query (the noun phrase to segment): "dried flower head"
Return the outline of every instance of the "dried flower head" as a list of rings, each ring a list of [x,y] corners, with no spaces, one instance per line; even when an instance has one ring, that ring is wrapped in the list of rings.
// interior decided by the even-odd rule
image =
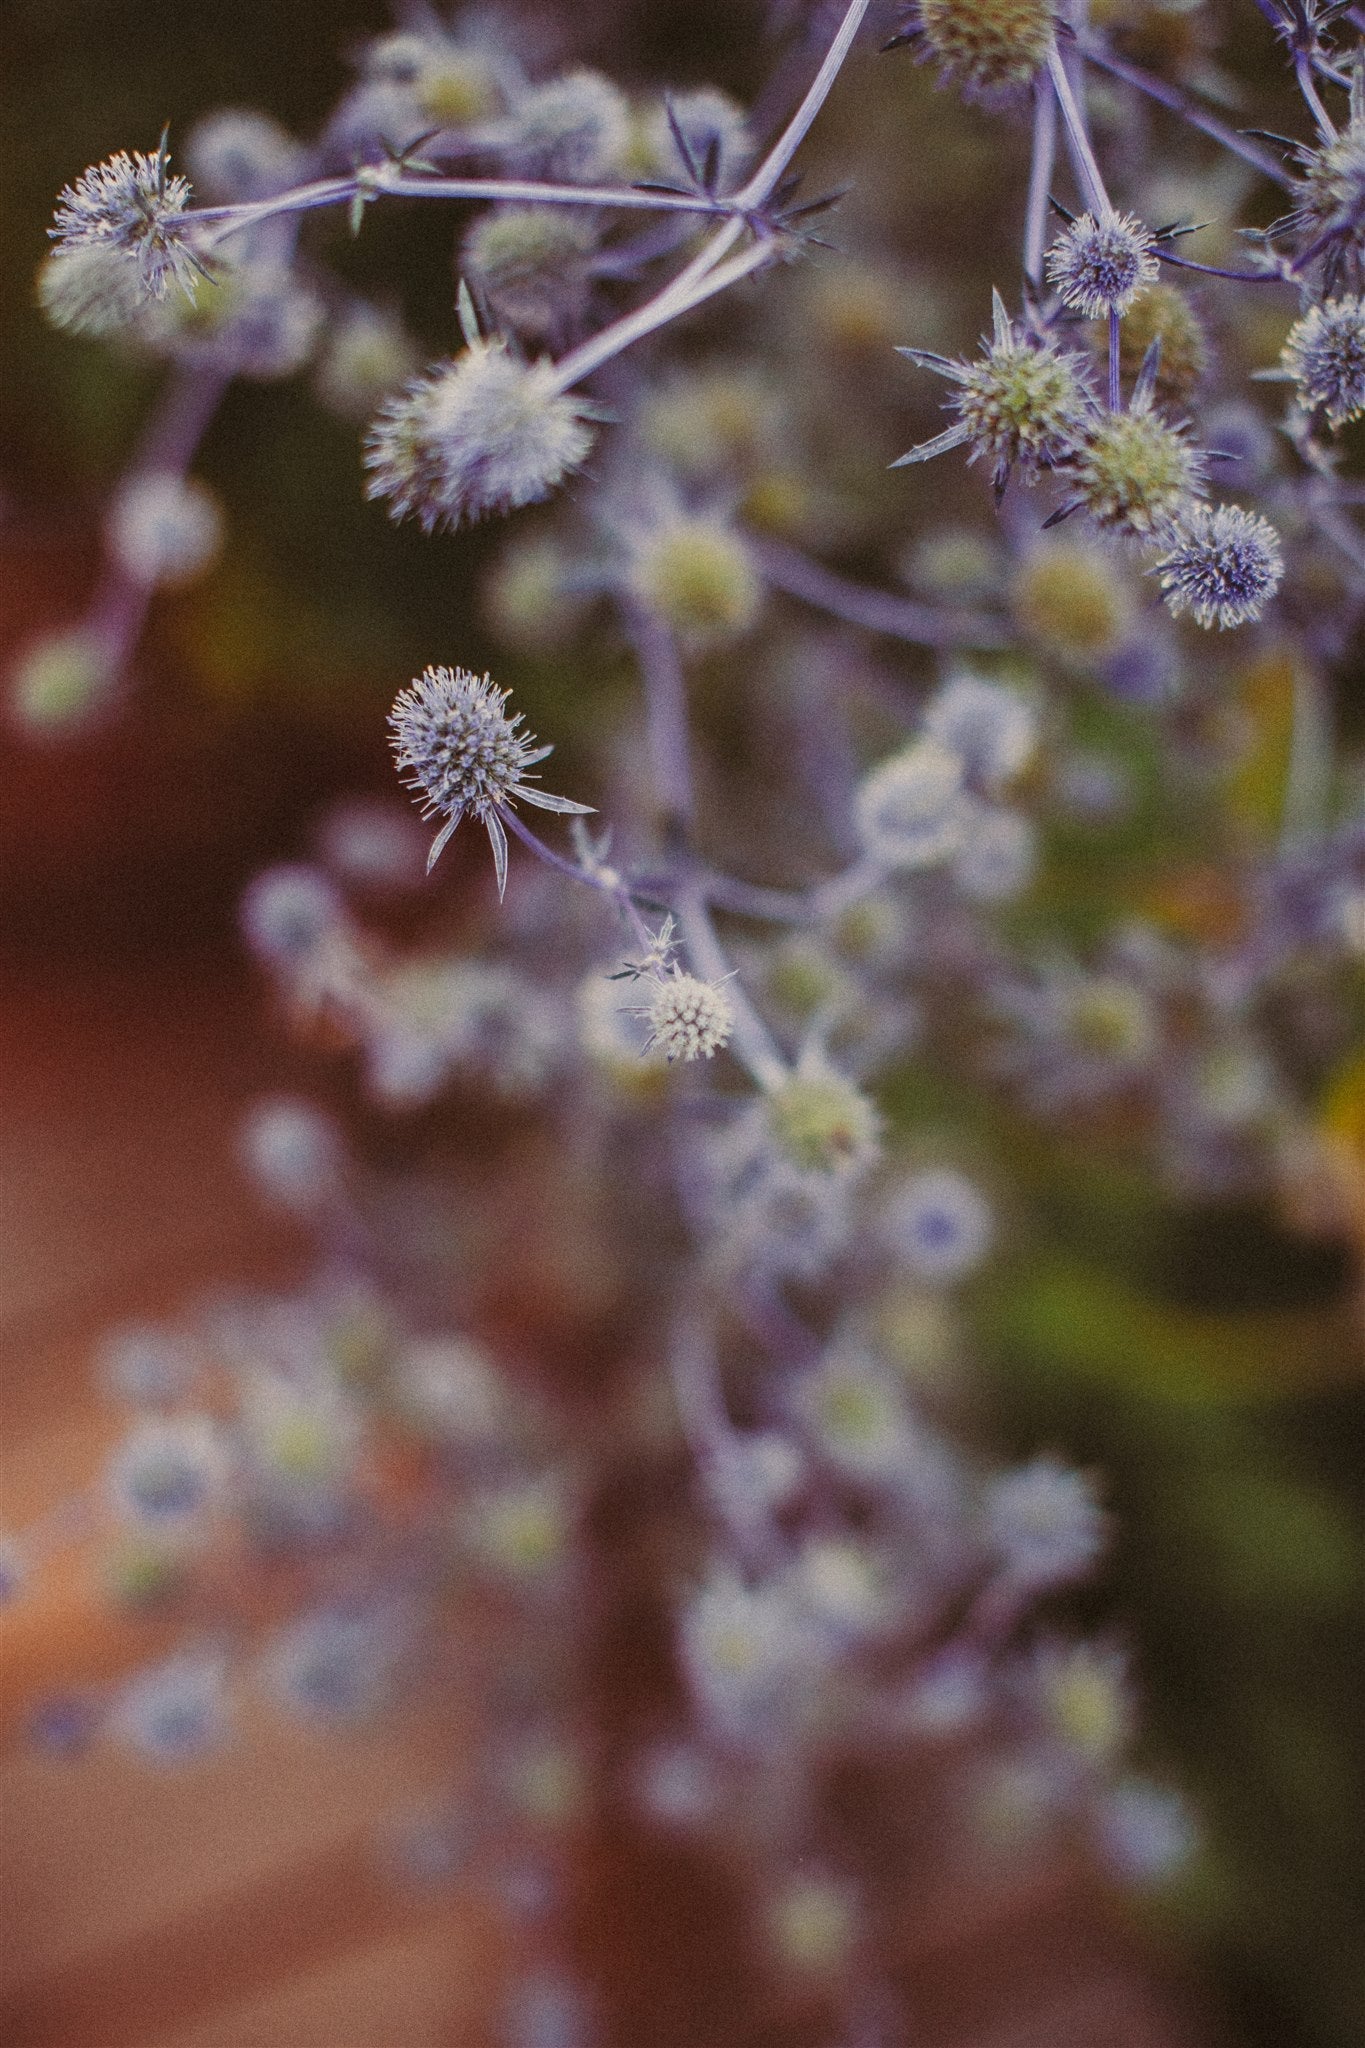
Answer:
[[[937,62],[942,82],[958,82],[965,98],[989,103],[1016,96],[1024,91],[1047,59],[1053,41],[1053,8],[1049,0],[916,0],[905,28],[893,41],[918,43],[922,59]]]
[[[463,354],[413,382],[383,406],[367,437],[368,496],[388,499],[393,517],[416,516],[425,531],[457,525],[544,499],[584,460],[592,443],[591,430],[583,424],[584,404],[558,389],[552,363],[525,364],[501,342],[475,338]]]
[[[1169,551],[1155,567],[1169,608],[1176,616],[1190,610],[1201,627],[1233,628],[1258,618],[1283,577],[1283,559],[1278,534],[1264,518],[1235,505],[1193,505],[1182,515],[1172,535]]]
[[[165,137],[156,156],[122,152],[88,170],[60,194],[51,235],[60,254],[94,246],[118,254],[137,276],[146,295],[163,299],[171,282],[193,297],[195,275],[203,273],[191,242],[186,214],[192,188],[184,177],[170,174]]]
[[[958,387],[948,402],[958,417],[953,427],[898,459],[893,468],[921,462],[959,445],[970,446],[969,462],[984,455],[991,462],[995,489],[1002,492],[1016,463],[1027,481],[1070,454],[1081,437],[1090,404],[1082,366],[1076,358],[1059,351],[1051,341],[1037,342],[1017,336],[998,291],[993,294],[993,333],[982,357],[974,362],[950,359],[925,351],[902,347],[898,352],[946,377]]]
[[[507,690],[499,690],[486,673],[481,679],[461,668],[430,667],[398,696],[390,716],[394,751],[409,787],[420,792],[425,801],[424,816],[445,815],[446,821],[429,850],[428,871],[467,811],[485,826],[492,846],[500,896],[506,888],[507,838],[500,813],[519,800],[558,813],[587,814],[591,807],[541,791],[528,780],[529,771],[552,752],[551,745],[537,747],[532,736],[521,731],[522,716],[506,713]]]
[[[1073,472],[1079,501],[1097,524],[1144,540],[1167,528],[1202,487],[1202,461],[1186,440],[1183,427],[1168,422],[1148,406],[1135,403],[1129,410],[1096,414],[1078,455]]]
[[[1290,330],[1281,358],[1296,384],[1300,403],[1309,411],[1321,411],[1330,427],[1334,429],[1365,413],[1365,298],[1350,295],[1311,308]]]
[[[1342,282],[1359,286],[1365,261],[1365,121],[1356,113],[1340,134],[1319,149],[1302,148],[1297,152],[1302,175],[1295,187],[1295,209],[1272,227],[1270,234],[1288,232],[1303,241],[1298,263],[1305,267],[1310,249],[1321,262],[1328,290]]]
[[[1158,269],[1153,236],[1144,224],[1131,215],[1110,214],[1099,217],[1087,213],[1070,223],[1048,251],[1046,273],[1065,306],[1092,319],[1108,313],[1126,314],[1140,290],[1156,278]]]
[[[734,1023],[732,1004],[721,984],[709,982],[675,968],[655,978],[648,1003],[631,1007],[648,1022],[649,1036],[647,1050],[661,1050],[670,1062],[709,1059],[728,1042]]]

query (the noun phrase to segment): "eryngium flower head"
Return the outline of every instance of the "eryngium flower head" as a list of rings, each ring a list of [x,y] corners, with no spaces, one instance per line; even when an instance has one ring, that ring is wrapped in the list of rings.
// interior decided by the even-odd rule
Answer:
[[[866,851],[883,867],[894,870],[925,867],[951,856],[960,842],[964,820],[963,763],[959,755],[935,737],[918,738],[870,771],[858,788],[855,811],[858,835]]]
[[[990,103],[1022,93],[1047,59],[1053,40],[1053,10],[1050,0],[917,0],[904,33],[896,41],[914,40],[920,44],[922,58],[937,61],[941,82],[958,81],[966,98]]]
[[[586,458],[593,436],[583,422],[581,403],[557,389],[552,363],[523,364],[499,341],[475,340],[462,355],[414,381],[382,408],[367,437],[365,462],[371,473],[368,496],[389,499],[393,517],[416,516],[426,531],[472,521],[546,498]]]
[[[998,292],[993,294],[993,334],[980,360],[968,363],[913,349],[899,350],[916,362],[949,378],[958,387],[948,403],[958,416],[956,425],[899,459],[893,468],[919,462],[966,443],[970,448],[969,462],[985,454],[992,461],[995,490],[1002,492],[1014,464],[1020,464],[1027,479],[1073,452],[1090,406],[1081,364],[1048,341],[1038,343],[1017,336]]]
[[[1302,148],[1298,152],[1303,174],[1295,189],[1297,204],[1292,212],[1274,225],[1270,232],[1291,232],[1303,239],[1298,263],[1307,269],[1304,258],[1310,248],[1320,258],[1328,291],[1341,279],[1359,285],[1365,260],[1365,122],[1357,117],[1333,140],[1318,150]]]
[[[522,715],[509,716],[505,708],[509,691],[498,689],[486,673],[481,679],[466,670],[432,666],[397,698],[390,716],[393,745],[399,768],[407,771],[406,784],[424,797],[424,816],[446,815],[428,856],[428,872],[467,811],[485,826],[493,850],[500,897],[506,887],[507,839],[500,812],[520,800],[553,812],[586,814],[591,807],[541,791],[528,780],[528,772],[552,751],[551,745],[537,747],[532,736],[521,731]]]
[[[1130,410],[1097,415],[1080,451],[1074,472],[1079,500],[1096,524],[1146,539],[1169,525],[1202,487],[1202,462],[1185,438],[1183,427],[1169,423],[1147,406],[1136,405]]]
[[[1256,619],[1282,579],[1283,561],[1277,532],[1265,519],[1240,507],[1194,505],[1182,516],[1172,536],[1171,549],[1156,566],[1167,605],[1175,616],[1190,610],[1201,627],[1231,628]]]
[[[86,171],[60,194],[51,234],[60,253],[96,246],[119,253],[136,272],[147,295],[161,300],[172,281],[193,297],[193,280],[200,267],[187,235],[186,211],[192,188],[184,177],[169,174],[165,143],[155,156],[122,152]]]
[[[1297,385],[1300,403],[1309,411],[1321,411],[1333,430],[1365,412],[1365,299],[1351,295],[1314,307],[1291,328],[1281,358]]]
[[[649,1003],[637,1007],[649,1026],[648,1051],[661,1050],[669,1062],[709,1059],[728,1042],[735,1021],[731,1003],[722,986],[674,969],[655,980]]]
[[[1046,274],[1066,307],[1093,319],[1107,313],[1125,314],[1140,290],[1158,276],[1153,234],[1131,215],[1110,214],[1098,219],[1088,212],[1069,224],[1047,254]]]

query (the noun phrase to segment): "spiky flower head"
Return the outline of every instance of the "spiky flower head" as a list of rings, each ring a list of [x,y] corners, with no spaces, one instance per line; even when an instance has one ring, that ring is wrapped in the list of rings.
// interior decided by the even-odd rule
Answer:
[[[404,781],[424,798],[424,816],[444,815],[446,819],[428,854],[428,872],[467,811],[485,826],[493,850],[500,897],[506,888],[507,840],[501,813],[519,800],[558,813],[587,814],[592,807],[544,792],[527,779],[530,770],[552,752],[551,745],[537,747],[532,736],[521,731],[523,715],[509,716],[505,707],[510,691],[498,689],[486,673],[481,679],[462,668],[429,667],[397,699],[390,715],[392,742],[400,770],[409,770]]]
[[[1365,412],[1365,297],[1345,296],[1311,308],[1290,330],[1281,359],[1297,385],[1299,400],[1307,411],[1321,411],[1333,430]]]
[[[1302,148],[1298,152],[1302,175],[1295,188],[1296,207],[1269,232],[1291,232],[1301,239],[1300,265],[1311,248],[1322,262],[1324,277],[1329,291],[1341,280],[1359,286],[1365,266],[1365,120],[1356,108],[1345,130],[1318,150]]]
[[[634,1007],[650,1027],[647,1051],[661,1050],[669,1062],[709,1059],[727,1043],[733,1029],[734,1015],[730,1000],[721,983],[710,982],[674,968],[654,979],[649,1002]]]
[[[1281,582],[1284,562],[1277,532],[1263,517],[1235,505],[1191,505],[1175,527],[1170,550],[1156,566],[1168,608],[1176,615],[1190,610],[1201,627],[1232,628],[1256,619]]]
[[[544,499],[586,458],[592,439],[580,401],[558,389],[551,362],[523,363],[500,341],[474,336],[463,354],[415,380],[382,407],[367,437],[365,463],[371,474],[367,489],[370,498],[388,498],[394,519],[416,516],[425,531],[452,527]]]
[[[937,62],[941,82],[958,82],[965,98],[989,103],[1016,96],[1024,91],[1047,59],[1053,41],[1053,8],[1049,0],[916,0],[905,29],[895,42],[916,41],[923,59]]]
[[[958,422],[947,431],[901,457],[892,467],[921,462],[964,443],[970,447],[969,462],[985,455],[992,464],[994,488],[1002,492],[1014,465],[1019,464],[1026,480],[1071,454],[1082,434],[1090,403],[1082,366],[1076,358],[1058,350],[1051,341],[1038,342],[1017,335],[998,291],[993,294],[993,334],[977,362],[958,361],[907,347],[898,352],[948,378],[957,386],[948,403]]]
[[[179,285],[191,298],[200,265],[190,240],[186,212],[192,193],[187,179],[170,173],[165,137],[156,155],[121,152],[86,171],[60,194],[51,234],[59,255],[94,246],[117,253],[137,276],[145,293],[154,299],[164,299],[170,282]]]
[[[1185,438],[1183,426],[1170,423],[1146,405],[1134,404],[1129,410],[1096,414],[1073,468],[1078,499],[1095,523],[1141,539],[1148,539],[1170,525],[1202,487],[1202,462]]]
[[[1097,218],[1088,212],[1070,223],[1049,250],[1045,270],[1065,306],[1092,319],[1108,313],[1126,314],[1140,290],[1158,275],[1153,236],[1143,223],[1132,216],[1112,213]]]

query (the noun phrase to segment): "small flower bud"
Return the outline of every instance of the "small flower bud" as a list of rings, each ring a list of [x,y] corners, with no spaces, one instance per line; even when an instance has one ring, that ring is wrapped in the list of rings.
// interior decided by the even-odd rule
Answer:
[[[1168,526],[1202,485],[1202,461],[1188,444],[1180,427],[1175,427],[1147,408],[1097,414],[1081,447],[1073,472],[1079,499],[1097,524],[1143,539],[1150,538]]]
[[[857,793],[856,812],[859,835],[867,852],[889,869],[921,868],[947,858],[960,842],[965,815],[962,793],[963,764],[959,756],[933,738],[917,740],[878,766],[864,780]]]
[[[680,636],[697,644],[737,638],[753,625],[763,598],[763,585],[741,535],[714,518],[680,514],[646,530],[633,544],[629,581],[632,592],[643,605]]]
[[[674,969],[655,978],[649,1002],[638,1007],[649,1026],[648,1050],[660,1050],[669,1062],[709,1059],[728,1042],[734,1023],[733,1007],[722,986]]]
[[[218,501],[205,485],[170,473],[149,473],[131,478],[116,495],[106,523],[106,542],[111,556],[132,582],[145,586],[181,587],[194,581],[212,564],[221,548],[223,521]]]

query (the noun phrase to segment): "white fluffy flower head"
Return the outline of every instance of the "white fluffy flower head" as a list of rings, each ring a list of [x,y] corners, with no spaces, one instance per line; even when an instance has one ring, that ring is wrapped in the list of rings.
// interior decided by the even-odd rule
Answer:
[[[528,780],[529,771],[553,751],[522,731],[522,715],[510,716],[505,708],[509,692],[497,688],[486,673],[481,679],[461,668],[429,667],[397,699],[390,715],[393,749],[408,786],[423,795],[426,817],[444,814],[447,821],[433,843],[428,859],[429,870],[467,811],[486,828],[494,854],[500,896],[506,887],[507,841],[502,814],[518,800],[558,813],[588,814],[591,807],[541,791]]]
[[[557,388],[555,368],[548,360],[528,365],[512,355],[504,343],[474,338],[463,354],[414,381],[382,408],[367,437],[365,463],[371,472],[368,495],[388,499],[395,519],[415,516],[426,531],[451,527],[543,500],[585,459],[592,442],[582,402]]]
[[[675,969],[655,979],[649,1002],[635,1007],[649,1025],[648,1050],[661,1050],[670,1062],[709,1059],[728,1042],[734,1023],[733,1008],[723,986]]]

